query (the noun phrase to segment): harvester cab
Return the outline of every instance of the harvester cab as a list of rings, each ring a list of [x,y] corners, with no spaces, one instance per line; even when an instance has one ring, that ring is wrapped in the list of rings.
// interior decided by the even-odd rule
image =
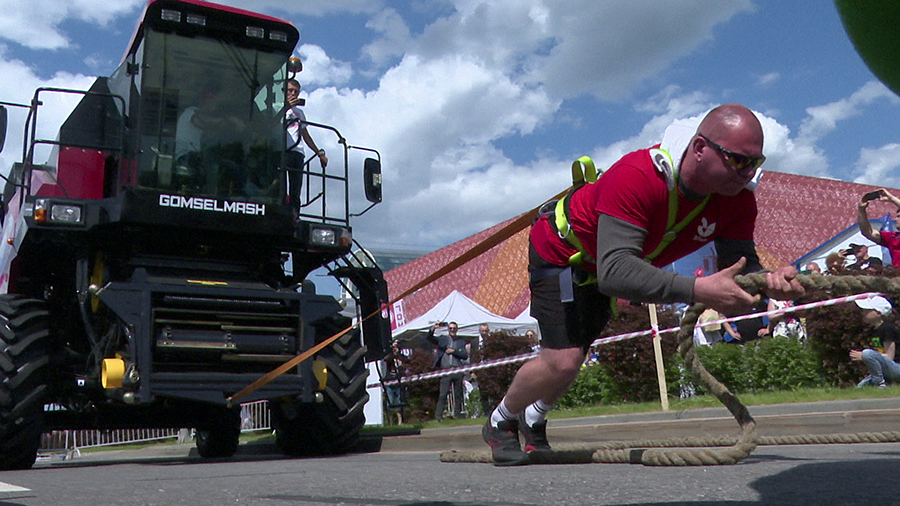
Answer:
[[[236,451],[240,409],[231,407],[228,398],[266,373],[351,325],[335,298],[309,290],[308,274],[323,267],[356,285],[358,317],[377,316],[242,400],[268,400],[279,446],[288,454],[343,452],[355,445],[364,419],[366,361],[383,357],[390,339],[390,324],[379,312],[388,299],[382,272],[374,263],[362,268],[349,260],[353,242],[350,220],[381,202],[381,165],[379,152],[350,144],[334,126],[310,121],[303,125],[331,150],[327,168],[313,161],[315,153],[294,167],[287,159],[285,85],[302,67],[292,54],[300,35],[291,22],[198,0],[149,0],[120,66],[108,77],[99,77],[89,90],[38,88],[30,104],[0,103],[0,134],[6,139],[6,105],[28,108],[22,157],[9,171],[3,197],[4,213],[0,259],[0,323],[11,330],[0,337],[0,466],[2,469],[30,467],[42,430],[63,428],[196,427],[201,456],[228,456]],[[37,138],[39,113],[53,95],[80,99],[54,140]],[[371,205],[353,214],[350,204],[364,199],[350,192],[350,180],[363,156],[364,195]]]

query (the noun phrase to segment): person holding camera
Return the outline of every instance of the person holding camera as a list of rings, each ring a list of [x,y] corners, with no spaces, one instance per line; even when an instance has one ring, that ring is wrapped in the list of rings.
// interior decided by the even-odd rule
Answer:
[[[874,230],[868,218],[867,209],[870,201],[874,200],[891,202],[898,208],[896,218],[900,220],[900,198],[893,195],[884,188],[871,192],[863,196],[858,206],[858,225],[863,236],[877,244],[885,247],[889,250],[891,257],[892,265],[894,269],[900,269],[900,232],[894,232]]]
[[[435,345],[435,359],[433,368],[448,369],[460,366],[469,358],[465,340],[457,336],[458,326],[457,322],[436,322],[427,334],[427,340]],[[464,403],[464,396],[463,373],[456,373],[441,377],[439,394],[435,409],[435,419],[441,423],[448,393],[452,392],[454,401],[453,406],[453,419],[462,418],[462,411]],[[443,326],[447,326],[448,334],[435,336],[435,331]]]

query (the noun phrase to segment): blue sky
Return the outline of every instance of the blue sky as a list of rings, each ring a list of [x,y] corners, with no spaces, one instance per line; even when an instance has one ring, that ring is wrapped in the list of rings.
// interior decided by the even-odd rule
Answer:
[[[441,247],[532,208],[569,185],[570,161],[587,153],[604,168],[626,152],[659,142],[664,128],[674,120],[699,116],[718,103],[741,102],[760,114],[765,128],[767,161],[763,169],[900,188],[900,99],[873,77],[848,40],[832,2],[801,0],[632,0],[614,3],[591,0],[414,0],[400,3],[383,0],[251,0],[221,2],[287,19],[300,28],[301,40],[296,52],[306,63],[301,75],[310,120],[336,125],[352,144],[375,147],[384,156],[385,202],[357,220],[353,234],[364,246],[430,250]],[[0,100],[27,102],[37,86],[88,87],[97,75],[109,75],[119,62],[144,4],[144,0],[0,0]],[[21,151],[21,114],[12,110],[6,148],[0,156],[0,169],[5,173]],[[49,138],[73,104],[61,103],[55,112],[41,112]]]

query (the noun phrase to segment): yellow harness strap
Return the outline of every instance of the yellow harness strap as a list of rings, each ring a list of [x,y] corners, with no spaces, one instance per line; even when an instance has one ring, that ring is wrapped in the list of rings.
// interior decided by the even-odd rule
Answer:
[[[585,184],[595,182],[598,178],[598,172],[592,159],[587,156],[582,156],[571,165],[573,186],[570,192],[556,203],[554,218],[559,237],[565,240],[579,251],[570,257],[569,264],[576,267],[583,263],[585,256],[592,258],[575,234],[568,221],[568,204],[572,193]]]
[[[567,242],[578,251],[569,258],[569,264],[574,267],[580,267],[586,258],[593,258],[576,236],[568,220],[568,205],[572,193],[585,184],[595,182],[602,173],[598,173],[594,163],[590,157],[584,156],[572,163],[573,188],[565,197],[556,203],[554,217],[556,228],[560,237]],[[678,173],[675,169],[673,176],[675,181],[669,181],[668,212],[666,231],[656,249],[645,257],[648,262],[658,257],[661,253],[691,221],[700,214],[710,199],[711,195],[707,195],[701,203],[679,222],[675,222],[678,211]],[[667,152],[660,150],[669,160],[670,167],[672,163]],[[591,280],[596,280],[595,275],[591,275]]]

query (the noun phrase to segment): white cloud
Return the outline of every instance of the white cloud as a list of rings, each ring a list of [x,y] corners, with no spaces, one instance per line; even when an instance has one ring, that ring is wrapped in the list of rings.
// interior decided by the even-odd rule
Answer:
[[[227,5],[254,12],[268,12],[281,13],[285,12],[305,16],[321,16],[338,13],[353,14],[378,12],[383,8],[384,0],[342,0],[286,2],[282,0],[217,0],[216,3]]]
[[[66,20],[74,19],[102,26],[108,23],[113,19],[123,14],[137,11],[138,7],[145,2],[141,0],[31,0],[25,1],[17,0],[0,0],[0,37],[33,49],[60,49],[70,45],[69,35],[60,30],[59,25]]]
[[[341,85],[347,83],[352,76],[353,70],[350,64],[331,59],[321,47],[308,44],[303,44],[294,51],[303,61],[303,71],[296,77],[304,84],[310,84],[318,86],[333,85]]]
[[[859,174],[853,182],[891,188],[900,188],[900,151],[900,143],[891,143],[876,149],[863,148],[853,173]]]
[[[532,132],[538,124],[548,121],[559,105],[539,89],[522,88],[496,69],[485,67],[482,62],[458,56],[426,61],[414,56],[409,56],[383,75],[376,92],[363,93],[358,90],[321,88],[310,93],[307,109],[309,119],[328,118],[330,123],[341,126],[341,130],[351,143],[377,147],[384,152],[385,192],[386,208],[379,211],[395,218],[382,221],[365,233],[375,237],[390,237],[407,242],[416,242],[423,236],[435,245],[459,238],[460,229],[474,232],[473,223],[498,222],[526,209],[511,211],[508,205],[495,205],[487,212],[456,204],[461,191],[469,195],[477,195],[480,181],[490,185],[482,191],[495,193],[523,175],[516,169],[506,171],[499,168],[512,165],[491,143],[506,136]],[[454,228],[444,225],[450,207],[457,218]],[[396,224],[414,220],[416,226],[405,228]],[[517,191],[520,206],[528,195]],[[428,224],[427,215],[436,211],[435,220]],[[507,174],[505,183],[498,174]]]
[[[456,12],[431,24],[408,50],[428,58],[447,53],[464,54],[479,58],[521,81],[543,84],[551,95],[566,99],[589,93],[603,99],[618,99],[631,95],[642,82],[669,67],[673,61],[689,53],[704,41],[711,39],[712,28],[740,12],[753,9],[749,0],[731,0],[712,3],[683,0],[661,3],[649,0],[626,2],[598,2],[594,0],[560,0],[553,2],[534,0],[489,3],[460,0],[455,2]]]
[[[392,9],[386,9],[375,16],[365,25],[366,27],[381,33],[382,37],[366,45],[361,52],[378,66],[384,65],[392,58],[402,55],[410,40],[410,29],[396,10]]]
[[[806,110],[809,117],[802,124],[799,133],[799,138],[806,142],[815,142],[835,130],[837,123],[842,120],[861,114],[864,108],[881,99],[897,100],[896,95],[880,82],[871,81],[855,92],[850,97],[820,106],[811,107]]]
[[[758,85],[763,86],[771,85],[781,79],[780,73],[776,72],[771,72],[766,74],[759,76],[757,83]]]
[[[419,0],[413,7],[387,7],[383,0],[339,0],[332,2],[284,2],[280,0],[226,0],[233,5],[282,17],[295,15],[305,23],[326,22],[337,14],[358,17],[355,45],[338,59],[324,45],[304,44],[296,50],[304,61],[303,81],[309,120],[336,125],[351,144],[375,147],[383,154],[386,202],[354,223],[356,234],[365,244],[439,247],[528,210],[570,184],[568,148],[551,145],[541,138],[544,132],[570,123],[560,114],[561,104],[582,103],[590,110],[564,109],[577,123],[609,105],[633,107],[632,120],[611,134],[598,135],[578,150],[590,152],[599,166],[608,166],[625,153],[659,142],[665,127],[675,120],[698,117],[717,104],[724,92],[707,88],[701,80],[666,75],[680,59],[712,44],[715,30],[731,19],[754,8],[750,0],[675,0],[662,4],[658,1],[600,2],[593,0],[511,0],[488,2],[473,0]],[[792,123],[769,110],[760,115],[766,137],[766,170],[829,177],[828,160],[821,140],[847,119],[876,104],[899,100],[875,81],[845,99],[807,109],[805,121]],[[34,86],[50,84],[86,88],[92,78],[63,74],[41,81],[23,62],[0,62],[0,98],[27,101]],[[60,48],[69,42],[58,27],[67,17],[95,22],[84,11],[87,0],[58,4],[40,0],[50,15],[40,15],[46,41],[36,41],[0,27],[0,37]],[[861,152],[856,171],[859,179],[888,181],[896,171],[896,144]],[[776,88],[790,76],[774,71],[749,77],[746,84]],[[314,132],[317,143],[332,153],[340,149],[332,133]],[[37,16],[32,7],[20,7],[12,16],[20,26]],[[539,156],[511,151],[531,142]],[[111,5],[98,7],[108,20],[119,14]],[[10,154],[20,152],[8,145],[0,161],[8,169]],[[58,126],[65,114],[41,118]],[[359,75],[378,83],[363,89]],[[648,86],[661,88],[646,98]],[[358,164],[351,166],[351,174],[360,174]],[[8,140],[21,142],[18,133]]]
[[[49,79],[44,80],[35,75],[33,71],[21,61],[4,61],[5,51],[0,51],[0,73],[4,78],[0,83],[0,95],[4,101],[25,104],[29,104],[37,87],[51,87],[88,89],[95,78],[81,75],[75,75],[59,72]],[[40,96],[43,104],[39,110],[36,137],[46,139],[55,139],[60,126],[77,103],[79,97],[71,94],[45,93]],[[22,161],[22,144],[27,110],[16,107],[10,107],[8,128],[4,150],[0,155],[0,173],[7,174],[13,162]],[[42,163],[46,160],[49,153],[43,150],[36,153],[35,162]]]

